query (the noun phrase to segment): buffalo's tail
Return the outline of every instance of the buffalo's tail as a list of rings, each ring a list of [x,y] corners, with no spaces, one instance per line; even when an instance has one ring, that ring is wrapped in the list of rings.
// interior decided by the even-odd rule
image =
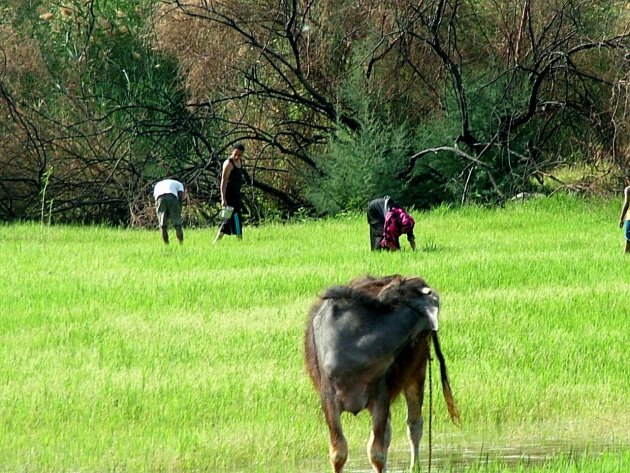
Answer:
[[[437,331],[433,331],[432,336],[435,352],[439,361],[443,395],[447,404],[447,408],[450,416],[454,424],[458,426],[460,425],[459,411],[455,403],[448,378],[445,360],[441,350]]]

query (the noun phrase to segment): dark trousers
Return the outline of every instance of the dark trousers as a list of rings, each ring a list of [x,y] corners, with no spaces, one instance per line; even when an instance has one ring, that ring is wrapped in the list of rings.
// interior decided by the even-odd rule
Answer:
[[[380,244],[382,240],[384,227],[385,218],[384,199],[380,198],[381,199],[375,199],[368,204],[367,213],[367,219],[370,229],[370,243],[372,251],[382,250]]]
[[[383,225],[375,226],[370,225],[370,239],[371,251],[378,251],[382,249],[380,245],[383,238]]]

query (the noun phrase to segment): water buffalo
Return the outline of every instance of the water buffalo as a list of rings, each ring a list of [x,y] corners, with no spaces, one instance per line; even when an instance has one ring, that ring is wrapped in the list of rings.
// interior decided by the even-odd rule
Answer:
[[[342,472],[348,453],[347,442],[343,434],[340,418],[342,412],[358,413],[367,407],[372,417],[372,430],[368,446],[368,453],[374,472],[384,472],[391,436],[390,405],[400,392],[404,393],[408,411],[407,421],[411,452],[411,469],[418,468],[418,454],[423,425],[422,408],[426,368],[432,339],[440,365],[443,392],[451,419],[457,424],[460,417],[453,399],[437,334],[438,324],[439,296],[420,278],[395,275],[380,278],[366,277],[354,280],[349,285],[332,287],[323,294],[311,310],[304,341],[306,368],[319,394],[330,436],[329,456],[335,473]]]

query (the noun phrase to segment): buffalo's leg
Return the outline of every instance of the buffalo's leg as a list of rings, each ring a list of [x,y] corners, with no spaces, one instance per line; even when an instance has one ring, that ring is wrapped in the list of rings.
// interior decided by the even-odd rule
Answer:
[[[375,472],[380,473],[385,471],[387,458],[387,454],[391,439],[390,400],[389,393],[383,380],[377,389],[376,395],[368,406],[372,419],[372,430],[367,448],[369,458]]]
[[[424,390],[425,371],[426,363],[422,367],[421,371],[422,375],[420,380],[414,382],[405,389],[404,393],[407,404],[407,417],[408,435],[411,453],[410,466],[410,471],[419,471],[419,446],[423,432],[423,423],[422,410]]]
[[[348,449],[347,442],[343,434],[340,418],[341,411],[333,393],[328,391],[322,392],[321,401],[329,431],[330,438],[329,445],[329,458],[335,473],[341,473],[348,456]]]

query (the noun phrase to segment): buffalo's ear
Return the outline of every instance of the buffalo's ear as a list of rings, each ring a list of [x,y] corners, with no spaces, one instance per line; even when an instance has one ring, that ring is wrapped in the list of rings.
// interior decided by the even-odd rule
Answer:
[[[388,303],[394,303],[396,298],[400,296],[401,290],[401,285],[403,281],[403,278],[397,275],[393,279],[380,290],[377,297],[381,302]]]

